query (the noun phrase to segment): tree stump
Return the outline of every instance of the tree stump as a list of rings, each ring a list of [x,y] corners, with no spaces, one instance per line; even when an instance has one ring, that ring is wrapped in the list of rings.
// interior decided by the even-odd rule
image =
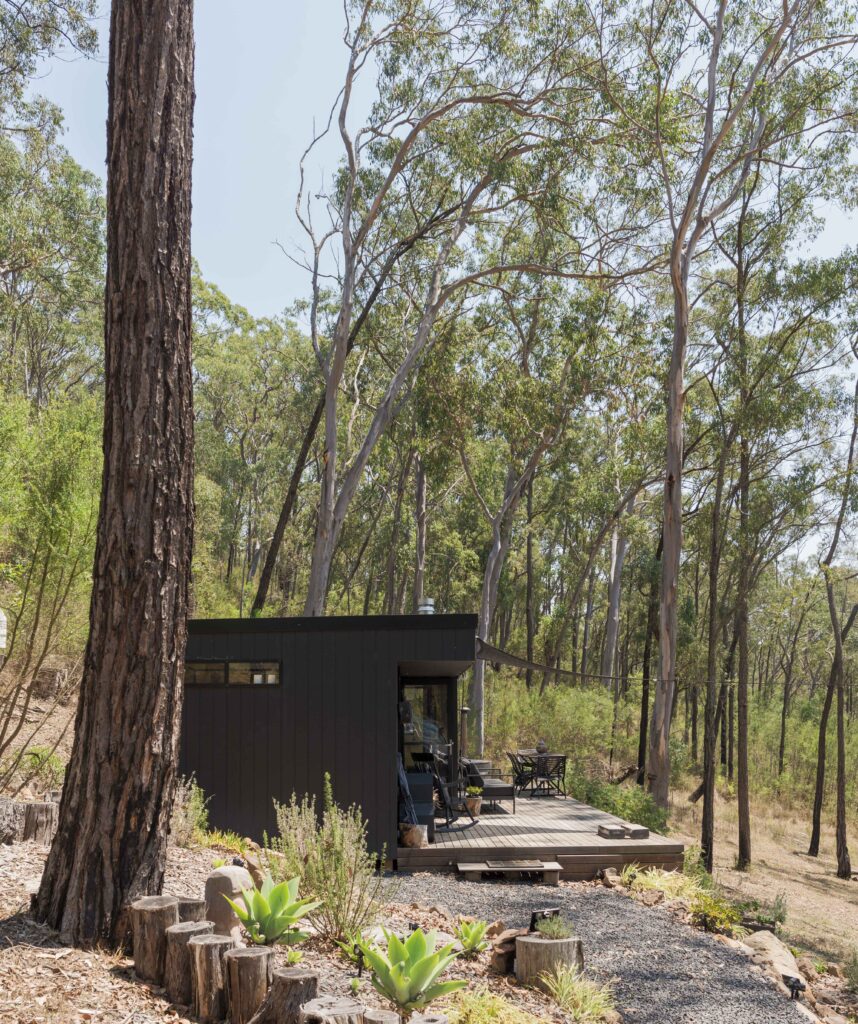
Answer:
[[[200,898],[178,897],[179,922],[199,922],[206,921],[206,903],[205,899]]]
[[[165,933],[167,942],[164,977],[164,986],[171,1002],[185,1006],[190,1006],[193,998],[193,980],[191,960],[188,944],[190,939],[198,935],[210,934],[214,931],[212,923],[207,921],[185,921],[173,925],[167,928]]]
[[[274,969],[269,990],[263,1003],[249,1024],[299,1024],[301,1007],[315,999],[317,994],[319,977],[315,972],[300,968]]]
[[[365,1024],[401,1024],[401,1016],[395,1011],[383,1009],[372,1008],[366,1010],[363,1019]],[[412,1020],[418,1019],[412,1016]]]
[[[577,937],[550,939],[542,938],[538,934],[533,933],[516,938],[516,953],[515,972],[517,980],[524,984],[534,984],[543,990],[548,991],[541,976],[545,972],[551,973],[557,964],[566,965],[574,969],[583,970],[584,965],[583,950],[581,939]]]
[[[33,841],[43,845],[50,845],[57,828],[58,820],[58,804],[49,801],[43,802],[23,802],[23,818],[20,837],[20,841]]]
[[[193,999],[194,1014],[204,1023],[223,1020],[226,1015],[225,977],[223,959],[225,952],[237,947],[237,941],[231,935],[211,934],[198,935],[189,940],[188,947],[192,967]]]
[[[164,977],[167,941],[166,936],[166,929],[178,922],[178,901],[175,897],[165,896],[149,896],[136,900],[131,906],[131,915],[133,939],[133,956],[136,975],[142,979],[161,985]]]
[[[445,1014],[431,1012],[413,1015],[410,1019],[410,1024],[448,1024],[448,1018]]]
[[[10,845],[21,841],[24,832],[25,816],[26,812],[24,802],[0,797],[0,844]]]
[[[299,1015],[299,1024],[363,1024],[364,1020],[365,1009],[362,1004],[351,998],[327,995],[317,998],[302,1006]]]
[[[224,955],[224,971],[230,1024],[248,1024],[264,1001],[271,984],[273,949],[263,946],[255,946],[228,950]]]

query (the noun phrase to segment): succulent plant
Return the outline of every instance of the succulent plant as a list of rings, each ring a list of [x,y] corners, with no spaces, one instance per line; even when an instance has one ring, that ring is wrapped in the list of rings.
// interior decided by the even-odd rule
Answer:
[[[243,907],[224,895],[224,899],[233,907],[254,945],[273,945],[279,942],[290,944],[302,941],[308,937],[307,933],[300,931],[296,926],[300,919],[320,906],[319,902],[308,899],[298,899],[299,877],[275,885],[268,872],[259,888],[242,890]]]
[[[461,919],[454,930],[455,935],[462,947],[463,956],[468,957],[474,956],[488,948],[489,944],[486,940],[486,933],[488,926],[488,922],[481,920],[471,922]]]
[[[437,935],[435,931],[424,933],[419,927],[404,941],[391,932],[384,931],[387,947],[386,953],[366,942],[361,942],[360,946],[372,972],[371,982],[376,991],[402,1011],[410,1012],[422,1009],[435,999],[466,987],[468,983],[464,980],[436,981],[457,956],[451,943],[436,950]]]

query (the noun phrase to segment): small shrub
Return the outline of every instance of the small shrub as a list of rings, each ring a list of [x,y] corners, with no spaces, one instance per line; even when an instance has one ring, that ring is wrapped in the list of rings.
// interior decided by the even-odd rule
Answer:
[[[786,923],[788,909],[786,893],[783,890],[776,895],[769,912],[768,917],[775,926],[782,926]]]
[[[454,930],[455,936],[462,946],[462,955],[467,958],[473,957],[488,948],[489,944],[485,937],[488,926],[488,922],[481,920],[470,922],[461,919]]]
[[[482,796],[483,792],[483,788],[479,786],[466,786],[466,796],[474,798]]]
[[[209,845],[205,841],[208,824],[208,802],[203,791],[192,775],[188,778],[182,777],[177,780],[174,797],[170,828],[172,840],[180,847],[187,848],[202,845]]]
[[[685,849],[683,856],[683,864],[682,873],[696,881],[703,889],[711,889],[715,886],[712,877],[706,869],[702,860],[702,852],[699,846],[691,845]]]
[[[356,932],[348,935],[343,940],[335,940],[336,945],[345,959],[356,966],[362,963],[363,967],[369,969],[370,965],[361,951],[361,946],[365,944],[377,949],[377,943],[367,937],[360,932]]]
[[[655,890],[663,892],[666,899],[694,899],[705,890],[698,879],[678,871],[667,871],[657,868],[650,868],[643,870],[638,870],[630,883],[630,887],[633,892]]]
[[[853,950],[849,958],[843,965],[844,977],[849,988],[853,991],[858,991],[858,951]]]
[[[692,899],[690,909],[693,922],[707,931],[732,935],[742,919],[740,910],[726,899],[713,892],[707,891],[701,891]]]
[[[568,938],[574,935],[574,930],[571,924],[567,919],[560,916],[555,916],[537,920],[536,929],[540,936],[547,939],[563,939]]]
[[[639,864],[635,863],[623,865],[619,875],[621,884],[627,888],[631,888],[635,880],[642,869]]]
[[[586,978],[577,970],[566,965],[556,965],[553,971],[542,973],[541,979],[559,1008],[567,1015],[568,1019],[579,1024],[596,1024],[605,1020],[614,1008],[614,1001],[610,989]]]
[[[51,747],[38,745],[27,748],[21,761],[21,771],[28,782],[35,782],[38,788],[45,792],[57,789],[62,785],[65,773],[65,763],[54,751]]]
[[[225,850],[239,856],[244,856],[247,849],[247,844],[245,839],[233,831],[214,830],[198,834],[198,839],[201,845],[207,848]]]
[[[325,776],[321,822],[317,817],[314,797],[305,796],[300,802],[294,794],[289,804],[275,804],[279,836],[272,839],[265,835],[265,857],[268,868],[276,878],[285,879],[301,874],[304,892],[323,903],[308,916],[310,921],[323,937],[329,940],[342,940],[375,924],[380,906],[392,899],[393,887],[377,869],[378,856],[367,848],[367,825],[358,806],[342,809],[334,802],[330,774]]]
[[[469,991],[460,991],[443,1009],[451,1024],[540,1024],[539,1019],[526,1011],[517,1007],[502,996],[491,992],[485,986]]]
[[[308,934],[296,928],[299,921],[317,908],[318,904],[310,899],[298,899],[299,877],[275,885],[270,874],[266,874],[261,886],[241,891],[244,908],[228,897],[223,897],[232,906],[253,943],[258,945],[293,944],[308,939]]]
[[[437,934],[433,931],[426,933],[418,928],[403,942],[393,932],[384,931],[387,944],[386,953],[368,943],[361,945],[362,952],[370,964],[372,972],[371,982],[377,992],[392,1003],[401,1012],[410,1013],[424,1008],[435,1000],[468,986],[465,980],[437,981],[439,977],[457,957],[451,943],[436,950]]]

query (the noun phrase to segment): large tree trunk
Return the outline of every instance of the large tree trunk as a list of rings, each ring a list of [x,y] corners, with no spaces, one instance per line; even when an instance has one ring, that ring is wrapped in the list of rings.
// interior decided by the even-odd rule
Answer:
[[[675,256],[671,270],[674,293],[674,341],[668,381],[666,462],[663,509],[663,556],[660,600],[659,665],[650,731],[647,777],[649,789],[656,803],[666,809],[668,805],[670,777],[669,736],[676,681],[677,596],[682,540],[683,411],[685,398],[684,371],[688,332],[687,269],[684,258]]]
[[[532,527],[533,511],[533,481],[531,480],[527,487],[526,505],[527,513],[526,566],[525,623],[526,631],[526,660],[531,664],[534,660],[534,643],[536,628],[535,624],[534,595],[533,533]],[[525,681],[528,691],[533,685],[533,669],[528,667],[525,674]]]
[[[104,465],[87,649],[73,745],[60,811],[60,823],[34,903],[35,917],[60,931],[64,939],[83,945],[102,941],[113,948],[128,941],[128,906],[136,897],[161,891],[180,723],[192,528],[193,413],[192,408],[190,218],[194,48],[191,0],[116,0],[112,6],[109,73]]]
[[[291,518],[301,479],[305,469],[310,450],[315,439],[324,409],[324,398],[320,397],[314,410],[313,415],[305,433],[295,464],[288,488],[266,556],[251,611],[251,618],[261,615],[266,602],[271,582],[285,532]]]
[[[646,776],[646,763],[649,714],[650,685],[652,652],[652,641],[658,637],[658,601],[660,573],[654,573],[651,581],[647,609],[646,630],[643,654],[641,704],[640,710],[637,783],[641,786],[645,786]],[[661,532],[655,554],[656,565],[660,566],[662,550],[662,537]]]
[[[413,611],[417,612],[419,603],[424,596],[427,529],[427,514],[426,481],[425,469],[422,458],[418,452],[415,461],[415,568],[413,592]]]
[[[601,673],[604,683],[614,676],[617,642],[619,632],[622,576],[628,541],[617,525],[612,533],[608,591],[608,607],[606,623],[606,633],[601,666]],[[634,498],[629,505],[629,515],[634,511]]]

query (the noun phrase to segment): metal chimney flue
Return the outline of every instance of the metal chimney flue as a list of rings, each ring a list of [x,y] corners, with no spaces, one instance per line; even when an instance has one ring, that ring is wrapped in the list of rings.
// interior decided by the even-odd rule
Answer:
[[[423,597],[418,600],[417,607],[417,613],[421,615],[431,615],[435,614],[435,602],[433,598],[427,597]]]

